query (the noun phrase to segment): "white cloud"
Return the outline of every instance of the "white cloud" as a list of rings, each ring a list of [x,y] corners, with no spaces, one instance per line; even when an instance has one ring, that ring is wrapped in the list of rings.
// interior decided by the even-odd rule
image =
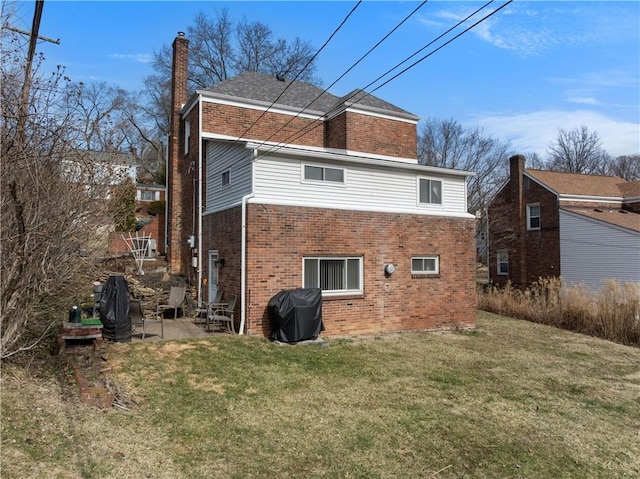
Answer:
[[[570,130],[586,125],[590,132],[596,132],[601,140],[603,148],[612,156],[616,156],[640,153],[640,124],[618,121],[593,111],[581,110],[570,111],[564,110],[544,110],[534,112],[511,114],[493,113],[472,117],[468,123],[481,126],[488,134],[506,141],[510,141],[515,148],[523,153],[536,153],[545,158],[549,144],[556,142],[559,129]]]
[[[132,60],[139,63],[148,64],[153,61],[153,56],[150,54],[141,53],[133,54],[123,54],[116,53],[108,55],[109,57],[117,59]]]

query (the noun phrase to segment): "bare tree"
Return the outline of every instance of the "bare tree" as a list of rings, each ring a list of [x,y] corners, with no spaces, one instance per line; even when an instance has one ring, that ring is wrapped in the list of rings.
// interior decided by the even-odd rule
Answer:
[[[71,118],[71,124],[76,128],[81,140],[81,146],[88,150],[99,151],[119,151],[131,144],[133,133],[131,124],[122,114],[127,98],[127,94],[124,90],[112,87],[103,82],[86,84],[69,82],[66,89],[66,103],[67,113]]]
[[[472,171],[476,173],[475,177],[470,178],[468,186],[468,211],[475,214],[486,209],[487,202],[505,182],[508,176],[509,145],[487,135],[479,128],[464,128],[455,120],[440,120],[429,117],[422,125],[418,141],[418,157],[421,164]]]
[[[25,78],[25,45],[13,33],[2,27],[2,44],[13,48],[3,48],[0,66],[1,77],[0,158],[0,248],[0,357],[4,358],[37,345],[42,337],[63,319],[71,305],[82,300],[82,286],[90,285],[92,266],[90,252],[98,246],[96,232],[104,221],[104,201],[97,201],[87,194],[87,185],[79,181],[75,171],[84,171],[90,162],[77,152],[79,126],[72,123],[72,117],[64,107],[66,99],[62,93],[69,82],[61,68],[51,75],[40,74],[41,57],[36,55],[31,78]],[[28,104],[23,108],[20,103],[22,86],[25,81],[30,81]],[[70,157],[78,167],[69,169]]]
[[[468,184],[468,211],[478,218],[476,234],[478,252],[480,259],[484,260],[487,246],[487,211],[488,203],[508,177],[508,169],[509,145],[487,135],[481,129],[475,128],[466,129],[453,119],[443,120],[429,118],[423,123],[418,140],[418,154],[419,162],[426,165],[459,169],[475,172],[477,174],[470,178]]]
[[[194,17],[194,24],[186,29],[189,40],[189,62],[188,85],[191,90],[212,86],[247,70],[298,79],[316,84],[320,83],[313,58],[315,50],[310,43],[297,37],[290,41],[283,38],[277,38],[271,29],[263,23],[258,21],[251,22],[246,19],[236,23],[231,19],[227,9],[216,10],[213,18],[201,12]],[[172,51],[168,45],[163,45],[161,49],[155,53],[153,65],[155,73],[145,79],[147,107],[146,112],[153,120],[157,129],[156,138],[163,138],[167,133],[171,109],[169,96],[172,60]]]
[[[588,128],[584,125],[579,128],[568,130],[560,129],[555,143],[550,144],[547,153],[547,160],[549,168],[554,171],[560,171],[587,174],[605,174],[607,170],[610,157],[601,145],[601,141],[597,132],[589,132]]]
[[[640,154],[633,155],[625,155],[615,158],[608,166],[607,174],[620,177],[628,181],[635,181],[640,180]]]

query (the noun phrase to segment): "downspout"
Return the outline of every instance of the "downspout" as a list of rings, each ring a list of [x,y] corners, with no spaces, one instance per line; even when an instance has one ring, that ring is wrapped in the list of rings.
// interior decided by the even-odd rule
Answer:
[[[203,147],[202,140],[202,104],[201,95],[198,95],[198,195],[197,218],[197,234],[198,240],[197,259],[197,293],[198,297],[197,306],[199,310],[202,308],[202,262],[203,254],[202,250],[203,242],[202,238],[203,224],[202,220],[203,216],[203,159],[202,149]]]
[[[255,165],[254,161],[257,156],[257,151],[253,150],[254,157],[251,164],[251,193],[247,194],[242,197],[242,204],[241,208],[242,212],[241,227],[241,295],[241,320],[238,334],[242,335],[245,329],[246,315],[246,263],[247,223],[247,205],[249,200],[254,197],[255,185]]]

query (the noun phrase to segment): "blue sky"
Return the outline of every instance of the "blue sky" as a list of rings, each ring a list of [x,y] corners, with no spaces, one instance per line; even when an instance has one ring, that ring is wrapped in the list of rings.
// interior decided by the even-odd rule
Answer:
[[[606,150],[613,156],[640,153],[640,1],[564,1],[550,2],[517,0],[373,94],[424,118],[454,119],[466,126],[481,126],[486,133],[510,143],[520,153],[536,152],[544,158],[549,144],[556,139],[559,128],[572,129],[583,125],[598,133]],[[57,64],[65,65],[67,74],[75,81],[101,81],[130,90],[142,89],[142,78],[152,72],[150,62],[153,52],[172,42],[178,31],[185,31],[199,10],[214,16],[215,8],[227,8],[233,18],[266,23],[276,35],[290,39],[299,36],[319,49],[356,3],[352,1],[202,2],[182,1],[103,2],[46,0],[39,34],[61,40],[60,46],[42,42],[37,49],[45,54],[47,68],[53,70]],[[329,90],[341,96],[356,88],[362,88],[485,3],[431,0],[352,72]],[[317,72],[326,87],[419,5],[417,1],[368,1],[363,2],[317,58]],[[30,30],[34,2],[18,2],[15,25]],[[499,0],[483,12],[487,13],[506,2]],[[441,42],[424,51],[420,57],[437,47]]]

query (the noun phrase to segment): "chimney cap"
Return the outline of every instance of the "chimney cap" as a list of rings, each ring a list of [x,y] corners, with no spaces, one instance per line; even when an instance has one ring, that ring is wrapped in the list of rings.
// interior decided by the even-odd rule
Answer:
[[[185,36],[185,33],[181,31],[179,31],[177,35],[177,36],[181,38]]]

